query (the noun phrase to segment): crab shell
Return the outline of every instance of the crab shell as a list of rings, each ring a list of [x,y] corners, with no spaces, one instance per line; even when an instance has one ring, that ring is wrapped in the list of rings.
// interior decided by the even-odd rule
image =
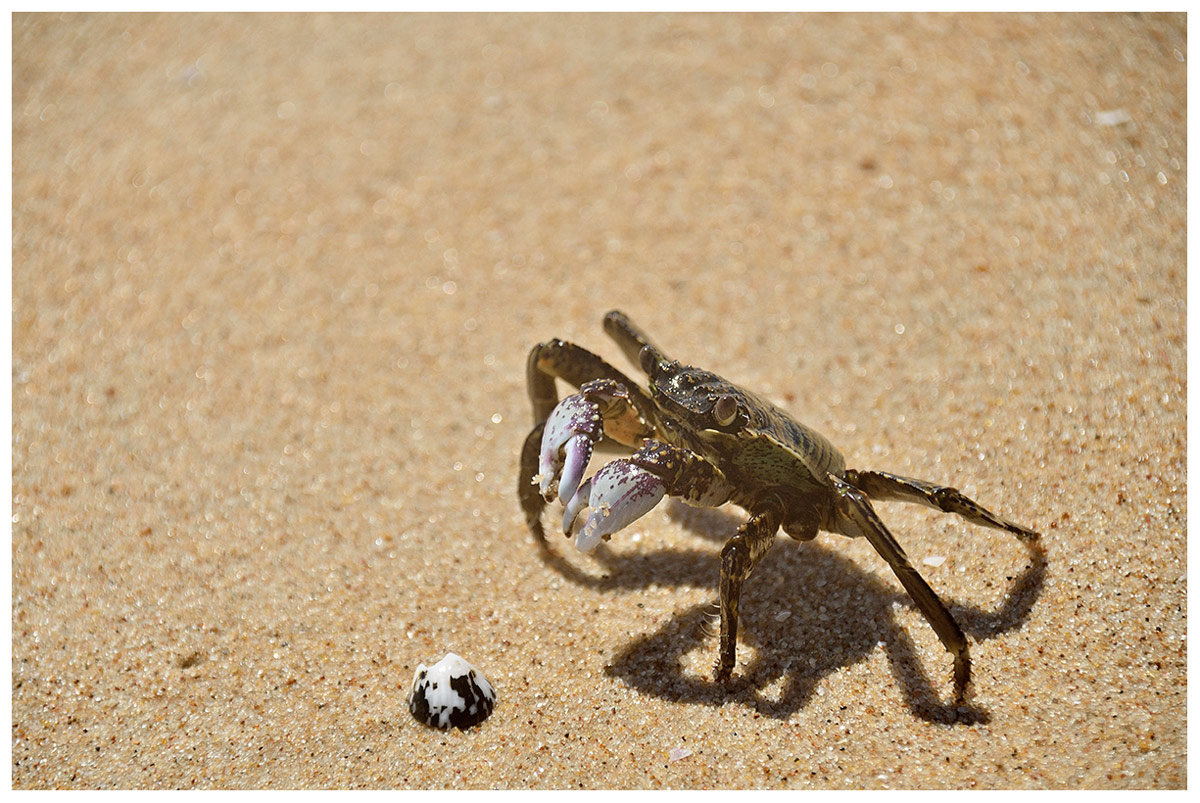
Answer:
[[[788,503],[799,497],[822,497],[827,474],[839,474],[846,468],[843,456],[823,435],[799,423],[773,404],[713,373],[661,357],[652,347],[643,348],[641,364],[649,377],[649,390],[659,412],[658,428],[664,440],[697,453],[719,468],[736,489],[732,501],[750,510],[766,496],[773,495]],[[811,519],[784,522],[783,529],[794,537],[806,540],[816,534]],[[786,503],[788,509],[804,507]]]

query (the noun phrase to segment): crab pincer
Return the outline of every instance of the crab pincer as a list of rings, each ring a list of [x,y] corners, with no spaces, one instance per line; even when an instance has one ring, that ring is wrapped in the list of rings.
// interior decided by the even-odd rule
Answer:
[[[535,478],[542,496],[549,503],[557,496],[564,504],[574,496],[590,459],[595,444],[605,438],[633,447],[651,434],[651,430],[638,414],[625,387],[612,379],[598,379],[581,384],[578,393],[564,398],[553,408],[545,422],[539,452],[539,474]]]
[[[554,409],[545,424],[539,456],[539,488],[543,498],[551,502],[556,495],[565,502],[574,496],[592,453],[593,445],[603,435],[603,424],[599,406],[580,393],[563,399]]]
[[[564,533],[569,535],[576,518],[585,503],[590,509],[590,514],[575,539],[575,548],[588,553],[601,541],[649,512],[665,496],[666,484],[662,478],[627,459],[617,459],[606,464],[577,490],[566,506],[563,524]]]

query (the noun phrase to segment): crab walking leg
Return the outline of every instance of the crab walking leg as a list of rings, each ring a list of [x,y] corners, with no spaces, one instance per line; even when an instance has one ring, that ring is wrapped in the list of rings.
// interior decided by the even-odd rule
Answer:
[[[538,422],[527,437],[522,448],[518,476],[518,497],[529,528],[540,541],[544,542],[545,534],[541,519],[541,515],[546,503],[533,479],[537,473],[538,460],[545,422]]]
[[[651,440],[629,457],[611,461],[580,487],[567,503],[563,522],[564,532],[569,535],[574,521],[586,503],[591,513],[574,541],[577,548],[586,552],[608,537],[647,513],[667,494],[693,506],[716,507],[728,501],[734,489],[720,470],[690,450]]]
[[[831,474],[829,478],[834,488],[836,524],[838,532],[851,537],[864,537],[887,562],[945,647],[954,657],[954,697],[956,706],[962,704],[970,677],[970,660],[968,644],[963,633],[944,604],[911,564],[900,545],[881,520],[862,491]]]
[[[560,339],[554,339],[537,345],[532,348],[527,360],[526,374],[527,388],[533,411],[533,420],[535,425],[545,420],[558,401],[555,385],[555,378],[561,379],[578,388],[593,379],[611,379],[629,390],[632,404],[644,418],[653,414],[654,404],[646,392],[637,386],[630,378],[597,355],[581,347]]]
[[[991,512],[978,503],[962,494],[954,488],[883,472],[850,470],[845,472],[845,480],[875,500],[896,500],[924,505],[944,512],[956,514],[976,524],[1012,532],[1024,541],[1036,541],[1041,537],[1037,532],[1009,521]]]
[[[714,674],[717,682],[724,684],[729,682],[736,662],[736,652],[740,599],[744,583],[771,548],[782,521],[782,511],[777,507],[771,506],[750,518],[724,546],[721,553],[720,608],[721,613],[719,655]]]

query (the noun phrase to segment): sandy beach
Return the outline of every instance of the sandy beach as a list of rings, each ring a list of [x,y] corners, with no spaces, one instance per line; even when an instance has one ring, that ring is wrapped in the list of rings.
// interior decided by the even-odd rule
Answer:
[[[1182,15],[317,15],[14,15],[13,31],[12,782],[15,789],[178,788],[785,788],[1186,788],[1186,18]],[[876,508],[969,638],[974,673],[967,706],[952,707],[951,657],[869,542],[825,533],[805,544],[782,536],[744,591],[737,672],[729,690],[713,682],[717,643],[704,628],[718,589],[720,548],[747,516],[741,508],[697,509],[669,499],[587,556],[554,532],[561,506],[546,511],[550,553],[539,550],[516,500],[519,450],[533,422],[524,373],[531,346],[561,336],[641,379],[600,325],[612,308],[625,310],[673,357],[714,371],[772,400],[837,444],[849,465],[945,483],[1043,535],[1044,561],[1010,535],[918,506],[883,501]],[[494,714],[471,731],[427,729],[405,702],[415,668],[455,651],[483,671],[499,693]]]

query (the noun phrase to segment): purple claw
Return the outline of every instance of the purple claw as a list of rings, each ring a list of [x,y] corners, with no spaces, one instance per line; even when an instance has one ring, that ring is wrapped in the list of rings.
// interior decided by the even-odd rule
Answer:
[[[539,489],[545,499],[550,502],[557,494],[565,501],[573,496],[591,455],[592,444],[602,437],[603,425],[599,408],[595,403],[578,394],[563,399],[552,411],[545,424],[539,456]],[[562,479],[560,491],[560,474]]]
[[[588,479],[579,487],[575,493],[565,505],[563,523],[563,534],[569,536],[580,511],[587,505],[591,490],[592,480]]]
[[[590,490],[588,501],[591,511],[584,526],[575,539],[575,545],[580,551],[589,552],[604,538],[625,527],[651,510],[665,495],[665,485],[662,479],[625,459],[618,459],[607,464],[589,480]],[[572,506],[578,508],[581,504],[572,499]]]
[[[564,465],[559,484],[559,498],[565,502],[573,498],[592,454],[593,444],[586,434],[578,434],[571,438],[564,447]]]

